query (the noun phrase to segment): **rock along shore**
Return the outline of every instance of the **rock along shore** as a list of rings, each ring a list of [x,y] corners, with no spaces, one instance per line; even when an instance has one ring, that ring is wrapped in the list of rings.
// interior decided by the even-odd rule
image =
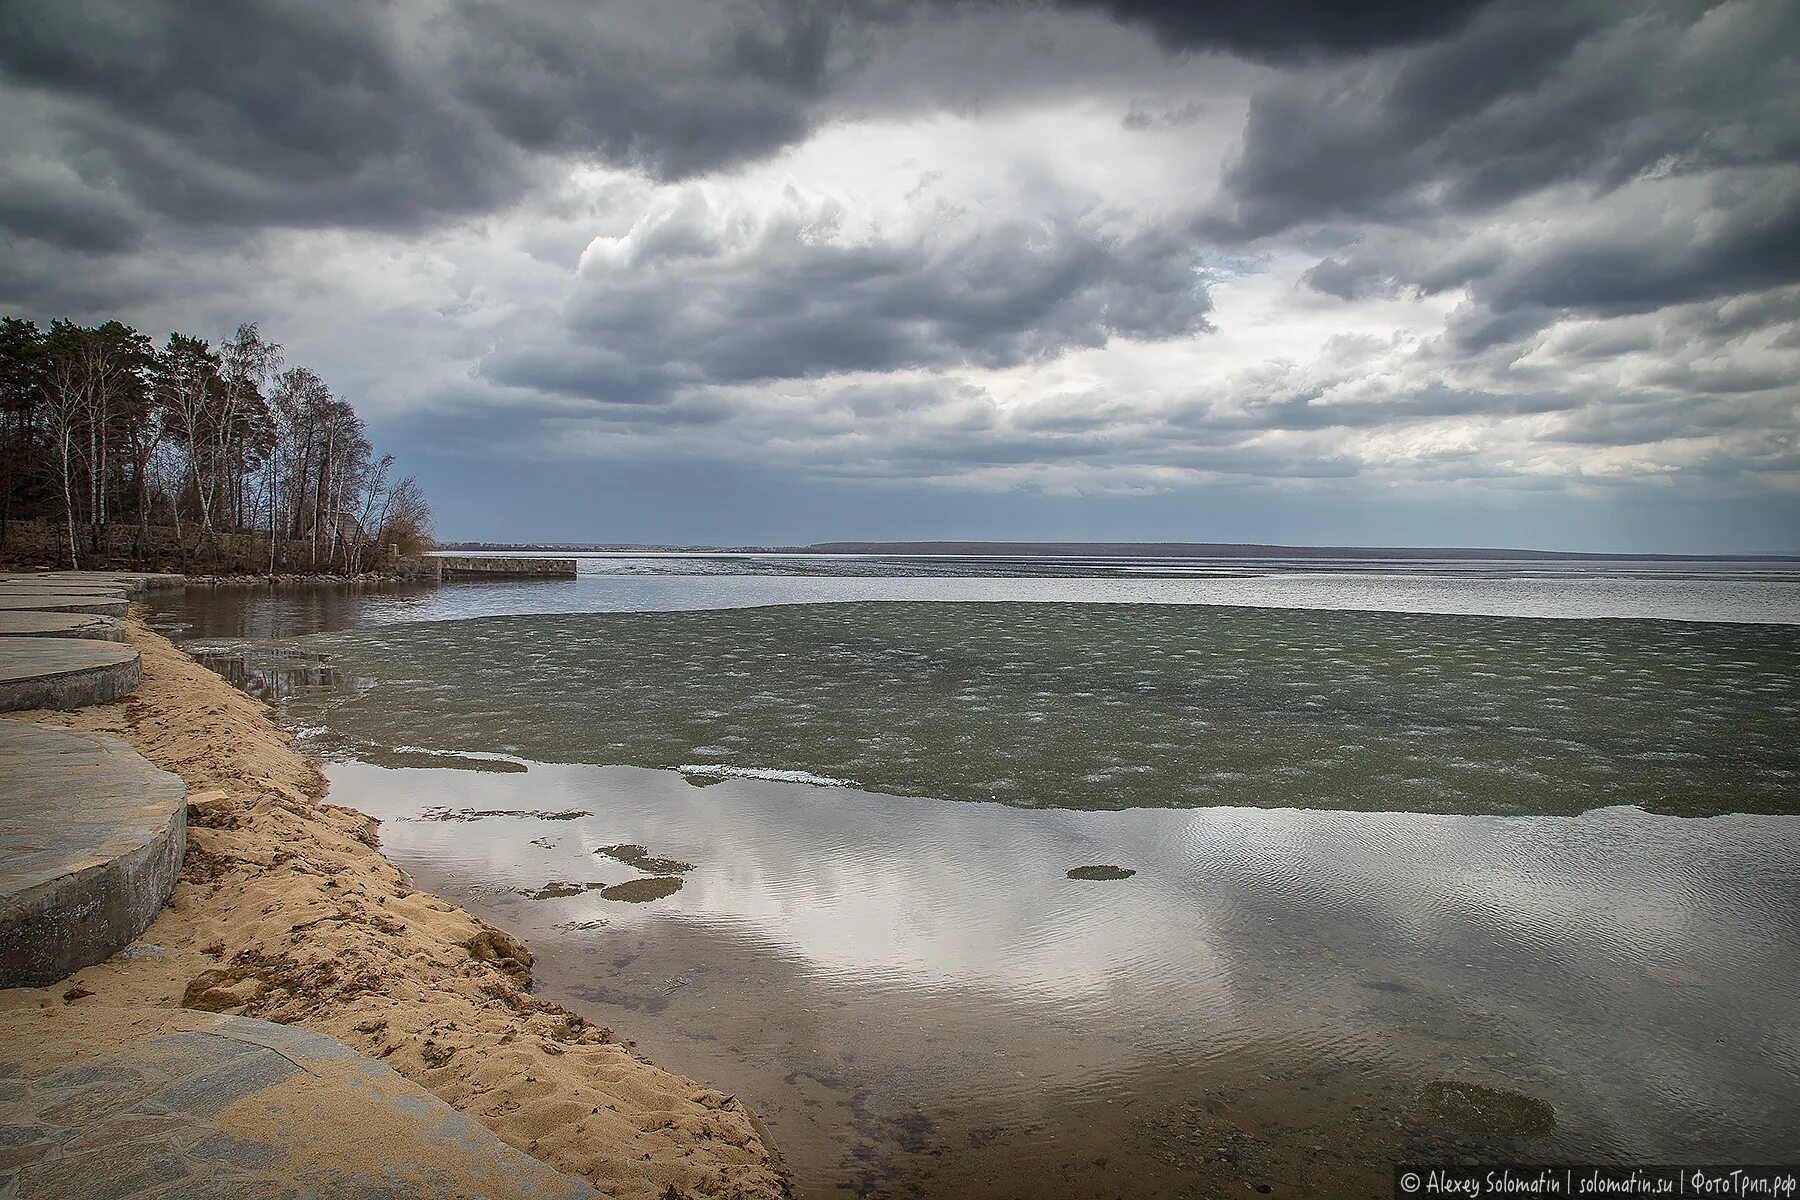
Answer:
[[[34,711],[11,716],[118,738],[188,785],[188,847],[182,873],[166,907],[132,947],[49,987],[0,990],[0,1036],[46,1046],[132,1036],[130,1025],[183,1009],[259,1018],[327,1034],[388,1065],[526,1153],[618,1197],[782,1197],[789,1194],[777,1158],[752,1115],[734,1098],[645,1062],[604,1029],[530,993],[531,955],[519,942],[451,904],[413,889],[402,872],[378,853],[374,820],[323,801],[324,779],[260,703],[193,661],[132,616],[125,633],[142,654],[143,681],[128,699],[71,712]]]

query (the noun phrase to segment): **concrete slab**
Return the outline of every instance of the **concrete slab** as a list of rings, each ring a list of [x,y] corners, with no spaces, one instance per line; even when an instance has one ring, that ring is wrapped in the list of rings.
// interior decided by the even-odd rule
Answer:
[[[80,595],[94,593],[127,597],[131,596],[131,588],[126,584],[110,581],[37,579],[22,578],[18,579],[0,579],[0,592],[11,594],[33,594],[52,593]]]
[[[0,595],[0,612],[16,612],[25,611],[90,613],[121,618],[125,617],[130,603],[125,598],[103,593],[67,593],[28,591],[16,591]]]
[[[113,617],[79,613],[0,612],[0,638],[21,636],[86,638],[94,640],[124,642],[125,635],[123,622]]]
[[[62,571],[0,573],[0,586],[21,582],[32,583],[98,585],[122,587],[132,596],[148,591],[185,586],[186,575],[170,573],[122,571]]]
[[[332,1197],[404,1200],[486,1197],[492,1200],[605,1200],[587,1184],[532,1159],[389,1068],[324,1035],[254,1019],[177,1011],[151,1023],[154,1030],[124,1039],[72,1066],[23,1051],[0,1020],[0,1081],[9,1086],[7,1137],[0,1141],[0,1195],[25,1200],[146,1200],[263,1197],[273,1200]],[[102,1009],[90,1011],[97,1040],[143,1013],[106,1022]]]
[[[0,720],[0,987],[48,984],[112,955],[142,932],[164,905],[178,878],[186,841],[186,787],[177,776],[159,770],[121,741],[21,721]]]
[[[14,636],[0,639],[0,712],[39,708],[68,709],[115,700],[134,690],[141,678],[141,659],[135,647],[115,642],[63,637]]]

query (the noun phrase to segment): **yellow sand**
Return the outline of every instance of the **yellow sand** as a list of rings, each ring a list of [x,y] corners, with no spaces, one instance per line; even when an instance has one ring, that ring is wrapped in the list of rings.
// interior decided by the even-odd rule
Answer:
[[[188,658],[132,616],[126,630],[143,655],[144,683],[125,701],[72,712],[15,715],[121,738],[190,787],[189,846],[180,884],[139,943],[167,950],[116,957],[48,988],[0,990],[0,1039],[69,1045],[79,1007],[121,1013],[114,1038],[140,1034],[146,1007],[238,1012],[327,1033],[385,1062],[525,1151],[618,1197],[779,1197],[787,1194],[777,1160],[740,1101],[649,1064],[581,1017],[528,994],[530,955],[517,941],[442,900],[411,888],[402,872],[375,850],[376,823],[359,812],[320,802],[324,781],[261,704]],[[79,1022],[81,1040],[107,1036],[90,1019]]]

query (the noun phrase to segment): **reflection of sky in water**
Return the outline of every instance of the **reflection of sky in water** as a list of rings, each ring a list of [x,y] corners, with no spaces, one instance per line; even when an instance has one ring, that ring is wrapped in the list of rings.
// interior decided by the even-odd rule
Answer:
[[[551,880],[615,882],[635,872],[591,851],[623,840],[697,864],[676,897],[642,908],[585,897],[531,902],[488,891],[485,902],[538,942],[559,924],[604,916],[610,936],[668,925],[703,929],[719,944],[796,961],[808,984],[875,994],[978,994],[1091,1036],[1123,1023],[1136,1056],[1250,1053],[1288,1060],[1318,1057],[1434,1078],[1446,1045],[1518,1058],[1527,1078],[1571,1113],[1568,1146],[1652,1155],[1791,1146],[1800,1096],[1800,1043],[1792,1023],[1800,935],[1800,819],[1789,817],[1660,818],[1624,808],[1569,817],[1501,818],[1242,810],[1039,812],[737,780],[700,790],[663,771],[534,765],[527,775],[391,771],[359,764],[332,764],[333,798],[384,817],[383,848],[434,886],[533,889]],[[468,823],[395,820],[429,807],[594,811],[579,822],[495,818]],[[1136,867],[1134,879],[1091,884],[1065,879],[1067,868],[1095,862]],[[1009,1037],[1034,1037],[1029,1014]]]

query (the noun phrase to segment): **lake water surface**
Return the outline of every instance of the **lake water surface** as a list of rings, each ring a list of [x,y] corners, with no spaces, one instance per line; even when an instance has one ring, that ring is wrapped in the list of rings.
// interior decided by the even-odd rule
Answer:
[[[1393,1161],[1770,1161],[1793,1157],[1800,1126],[1800,576],[1766,565],[1324,564],[591,558],[575,582],[364,591],[200,592],[155,599],[157,622],[266,695],[326,760],[334,799],[382,817],[382,847],[420,884],[527,938],[542,991],[635,1040],[653,1060],[741,1095],[769,1125],[803,1196],[1390,1195]],[[635,904],[610,888],[649,879],[681,881],[671,895]]]

